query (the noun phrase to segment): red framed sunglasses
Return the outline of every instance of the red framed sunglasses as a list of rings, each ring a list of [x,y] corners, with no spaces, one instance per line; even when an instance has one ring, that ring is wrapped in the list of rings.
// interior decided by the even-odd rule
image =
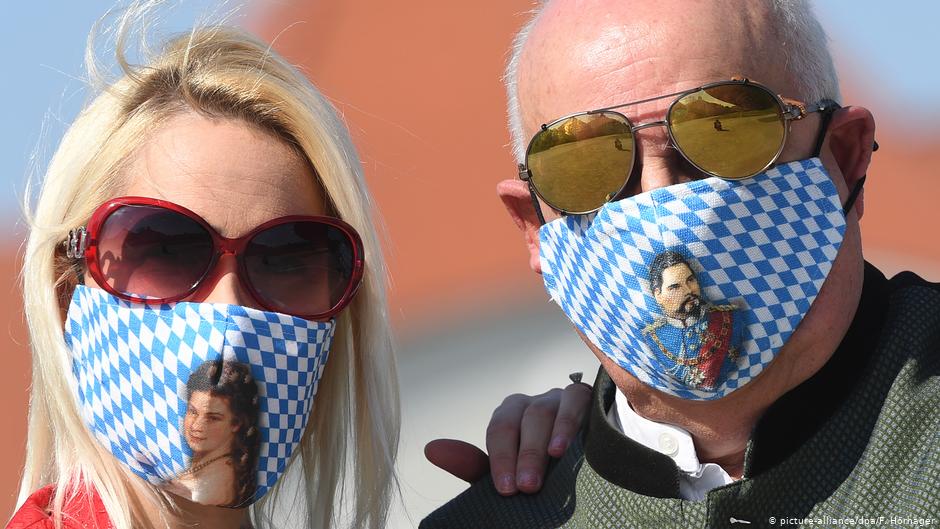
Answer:
[[[107,201],[96,209],[87,225],[71,231],[65,244],[68,258],[84,259],[89,274],[104,290],[124,300],[146,303],[169,303],[179,301],[193,294],[205,280],[217,274],[216,265],[224,253],[236,257],[240,284],[265,310],[284,313],[310,320],[325,320],[333,317],[349,303],[361,284],[364,262],[363,242],[353,227],[336,218],[321,216],[285,216],[265,222],[243,237],[224,238],[201,217],[185,207],[166,201],[143,197],[119,197]]]

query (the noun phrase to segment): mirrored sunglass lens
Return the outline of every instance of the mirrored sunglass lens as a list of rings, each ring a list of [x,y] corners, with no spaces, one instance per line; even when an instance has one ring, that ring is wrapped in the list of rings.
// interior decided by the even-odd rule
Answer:
[[[98,263],[104,282],[118,292],[142,298],[172,298],[186,293],[197,284],[206,272],[212,260],[213,242],[210,234],[196,221],[176,212],[156,206],[138,205],[127,205],[113,212],[103,223],[98,234]]]
[[[583,213],[595,210],[618,194],[626,184],[631,172],[634,156],[634,143],[630,125],[622,115],[610,112],[603,112],[573,116],[540,131],[533,139],[529,147],[526,160],[533,184],[541,196],[550,206],[568,213]]]
[[[782,147],[785,136],[785,123],[779,103],[771,93],[757,86],[740,84],[728,84],[711,87],[682,97],[671,108],[668,118],[670,130],[677,146],[689,161],[708,173],[725,178],[744,178],[760,172],[772,162]]]
[[[313,315],[327,312],[338,304],[350,285],[355,258],[352,241],[344,231],[332,225],[308,221],[281,224],[259,233],[251,239],[245,250],[244,261],[248,278],[255,290],[273,310],[298,315]]]

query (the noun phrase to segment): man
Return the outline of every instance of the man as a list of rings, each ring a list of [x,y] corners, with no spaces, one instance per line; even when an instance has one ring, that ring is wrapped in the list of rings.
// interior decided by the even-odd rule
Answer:
[[[909,273],[889,280],[863,261],[858,220],[865,210],[861,188],[873,148],[874,120],[866,108],[837,106],[838,85],[821,28],[804,2],[554,0],[542,5],[517,38],[507,74],[511,130],[521,178],[500,182],[497,191],[526,240],[531,265],[602,364],[584,428],[544,476],[526,480],[539,494],[500,497],[514,491],[513,473],[486,478],[424,520],[421,527],[751,527],[815,525],[902,524],[899,518],[937,524],[940,507],[940,291]],[[722,299],[742,299],[741,316],[747,319],[746,335],[733,372],[713,390],[691,387],[661,372],[642,333],[660,311],[642,274],[657,253],[680,246]],[[525,142],[554,126],[558,117],[583,112],[628,118],[637,158],[618,194],[574,205],[545,185],[560,160],[586,175],[585,165],[610,175],[601,150],[577,158],[578,144],[526,154]],[[525,438],[519,444],[520,462],[545,456]],[[729,128],[720,134],[710,124],[719,114]],[[597,186],[582,180],[578,199]],[[738,76],[760,81],[758,88]],[[722,33],[723,39],[699,38]]]
[[[659,359],[664,369],[690,387],[713,389],[728,372],[731,364],[738,356],[742,328],[740,319],[734,317],[735,305],[712,305],[702,301],[699,283],[689,263],[680,253],[667,251],[656,256],[650,269],[650,282],[653,295],[664,314],[643,329],[642,334],[652,350],[660,354]]]

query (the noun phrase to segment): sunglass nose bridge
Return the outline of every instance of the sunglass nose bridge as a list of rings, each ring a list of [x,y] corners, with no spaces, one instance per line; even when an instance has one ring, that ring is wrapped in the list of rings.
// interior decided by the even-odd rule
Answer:
[[[218,242],[219,252],[220,257],[227,254],[235,256],[238,251],[239,243],[240,241],[236,239],[232,239],[221,237]]]
[[[643,123],[633,126],[631,130],[634,132],[647,128],[650,128],[656,126],[666,126],[667,124],[666,120],[659,120],[657,121]]]

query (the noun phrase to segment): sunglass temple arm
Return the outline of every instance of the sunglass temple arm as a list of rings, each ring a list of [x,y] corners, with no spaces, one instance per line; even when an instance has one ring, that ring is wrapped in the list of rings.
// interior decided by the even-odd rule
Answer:
[[[71,259],[81,259],[84,255],[88,245],[88,240],[86,227],[84,226],[70,230],[66,240],[62,243],[65,246],[66,256]]]
[[[534,186],[531,181],[531,174],[523,163],[518,163],[518,175],[521,180],[526,181],[534,209],[541,226],[542,225],[546,224],[535,190]]]

